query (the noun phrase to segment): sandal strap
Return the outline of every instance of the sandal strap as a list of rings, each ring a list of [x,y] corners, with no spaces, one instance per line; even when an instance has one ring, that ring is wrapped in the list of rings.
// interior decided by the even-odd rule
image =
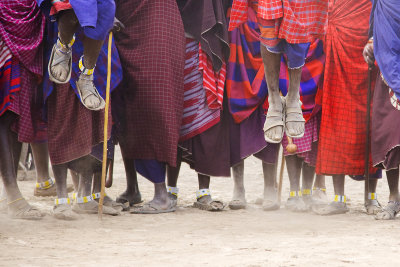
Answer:
[[[54,202],[56,206],[64,204],[71,204],[71,202],[70,198],[56,198],[54,201]]]
[[[52,178],[49,178],[47,181],[39,183],[36,183],[36,188],[39,189],[47,189],[51,188],[54,184],[54,182]]]
[[[210,189],[201,189],[197,191],[196,194],[197,199],[199,199],[205,196],[207,196],[211,195],[211,193]]]
[[[173,187],[167,186],[167,192],[170,193],[175,196],[178,197],[179,189],[178,187]]]
[[[346,196],[339,195],[335,195],[334,200],[334,202],[345,203],[346,203]]]
[[[90,196],[78,197],[75,199],[75,202],[79,204],[83,203],[87,203],[91,201],[93,201],[93,199],[92,195],[88,195]]]
[[[313,191],[321,191],[326,192],[326,188],[313,187]]]
[[[82,74],[89,75],[87,76],[92,75],[93,75],[95,68],[95,67],[91,69],[86,68],[83,63],[83,54],[80,58],[79,63],[79,68]]]
[[[290,198],[297,197],[301,197],[302,196],[302,192],[300,191],[290,191],[289,196]]]

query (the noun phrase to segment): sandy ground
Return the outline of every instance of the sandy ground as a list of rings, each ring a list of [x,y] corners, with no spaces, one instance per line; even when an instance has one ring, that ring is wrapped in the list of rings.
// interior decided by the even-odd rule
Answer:
[[[346,189],[347,195],[350,199],[350,212],[345,215],[322,217],[310,213],[300,214],[292,213],[284,209],[274,212],[265,212],[253,202],[262,194],[263,183],[261,163],[252,156],[245,162],[245,182],[247,198],[250,204],[246,210],[234,211],[228,209],[219,213],[212,213],[191,208],[197,188],[197,175],[185,165],[182,167],[179,184],[180,188],[179,209],[175,213],[159,215],[136,215],[125,213],[118,217],[105,217],[99,222],[97,215],[83,216],[81,220],[70,222],[56,220],[51,216],[52,198],[33,198],[34,172],[29,173],[30,180],[19,182],[24,195],[29,201],[49,213],[42,221],[33,221],[11,220],[5,214],[0,214],[0,266],[156,266],[161,265],[192,266],[337,266],[400,266],[400,221],[377,221],[363,212],[363,183],[347,180]],[[228,178],[213,178],[211,186],[214,198],[228,202],[232,196],[233,180]],[[116,160],[114,186],[107,190],[108,195],[115,197],[125,189],[125,174],[119,151]],[[141,177],[139,183],[144,200],[151,200],[153,192],[152,184]],[[388,193],[386,179],[378,184],[378,192],[382,203],[386,202]],[[288,179],[285,173],[283,188],[283,197],[288,194]],[[328,195],[332,198],[331,178],[327,177]]]

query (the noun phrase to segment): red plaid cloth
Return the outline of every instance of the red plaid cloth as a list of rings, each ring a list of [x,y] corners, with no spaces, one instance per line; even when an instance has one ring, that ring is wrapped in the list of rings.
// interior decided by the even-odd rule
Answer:
[[[123,80],[115,93],[122,95],[123,102],[119,106],[122,121],[122,128],[119,137],[121,147],[124,157],[134,159],[155,159],[161,162],[165,162],[172,166],[176,166],[177,149],[182,116],[183,107],[185,40],[183,25],[176,1],[172,0],[116,0],[116,17],[127,27],[114,35],[124,72]]]
[[[66,163],[84,156],[89,155],[92,151],[93,146],[103,142],[104,110],[100,111],[92,111],[87,109],[82,105],[71,87],[70,83],[65,84],[56,84],[54,92],[49,96],[47,101],[48,105],[48,145],[51,162],[54,165]],[[111,114],[109,114],[109,128],[108,137],[111,133]]]
[[[322,104],[322,113],[318,155],[316,169],[317,173],[329,175],[335,174],[364,175],[364,159],[365,151],[366,127],[367,78],[368,68],[362,56],[363,49],[368,40],[369,16],[371,9],[371,2],[367,0],[337,0],[330,7],[328,28],[325,43],[326,62],[325,66],[322,99],[316,100]],[[371,173],[376,172],[372,168]]]
[[[325,26],[327,22],[328,0],[259,0],[258,3],[252,0],[234,0],[232,5],[231,14],[230,13],[231,19],[229,26],[229,30],[232,30],[247,20],[247,10],[249,6],[257,7],[257,16],[262,24],[262,20],[276,20],[276,32],[279,39],[284,39],[289,43],[305,43],[310,42],[315,38],[321,38],[325,33]]]

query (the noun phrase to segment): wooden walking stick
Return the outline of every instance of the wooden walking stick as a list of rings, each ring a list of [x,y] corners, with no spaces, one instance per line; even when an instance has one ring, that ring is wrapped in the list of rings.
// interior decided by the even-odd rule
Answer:
[[[112,38],[112,32],[111,30],[109,34],[108,49],[107,72],[106,96],[106,102],[104,112],[104,129],[103,152],[102,170],[101,183],[101,188],[99,204],[98,209],[98,215],[100,220],[102,219],[103,207],[104,198],[105,192],[105,182],[107,159],[107,152],[108,130],[108,116],[110,92],[111,72],[111,56],[112,50],[111,52]]]
[[[371,94],[371,80],[372,68],[374,67],[369,65],[368,71],[368,75],[367,84],[368,82],[367,99],[366,130],[366,135],[365,156],[365,186],[364,203],[367,203],[368,199],[369,191],[369,183],[370,179],[369,166],[370,141],[370,114]]]
[[[283,180],[283,176],[285,164],[285,159],[283,151],[282,152],[281,165],[280,170],[278,188],[278,200],[280,204],[281,202],[282,184]],[[290,153],[295,153],[297,150],[297,145],[293,143],[293,142],[292,138],[286,135],[288,143],[288,144],[286,147],[286,151]]]

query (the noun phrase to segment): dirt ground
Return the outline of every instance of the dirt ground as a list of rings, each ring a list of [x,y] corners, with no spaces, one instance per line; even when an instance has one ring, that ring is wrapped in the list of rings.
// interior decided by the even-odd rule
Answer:
[[[10,220],[5,214],[0,214],[0,266],[158,266],[162,265],[189,266],[348,266],[400,266],[400,221],[377,221],[363,212],[363,182],[357,182],[347,178],[346,193],[350,201],[350,210],[349,214],[326,217],[317,216],[311,213],[299,214],[286,211],[283,206],[278,212],[265,212],[258,206],[254,204],[256,198],[262,195],[263,184],[261,162],[251,156],[245,163],[245,182],[247,198],[250,203],[246,210],[234,211],[227,209],[219,213],[212,213],[191,208],[197,188],[197,176],[186,164],[182,168],[179,183],[180,190],[179,209],[174,213],[158,215],[136,215],[125,213],[118,217],[105,217],[99,222],[97,215],[86,215],[77,221],[69,222],[56,220],[51,215],[53,199],[33,197],[35,172],[29,172],[28,181],[18,182],[25,197],[33,204],[48,212],[47,216],[41,221]],[[228,178],[212,178],[211,187],[214,198],[228,202],[232,197],[233,180]],[[106,191],[108,195],[115,197],[124,190],[126,184],[124,170],[119,151],[117,151],[114,186]],[[153,192],[152,184],[140,176],[140,189],[145,200],[151,200]],[[377,185],[381,203],[386,203],[388,194],[387,183],[385,179]],[[283,188],[283,205],[288,192],[288,179],[285,172]],[[333,193],[331,178],[327,177],[328,194],[331,200]]]

